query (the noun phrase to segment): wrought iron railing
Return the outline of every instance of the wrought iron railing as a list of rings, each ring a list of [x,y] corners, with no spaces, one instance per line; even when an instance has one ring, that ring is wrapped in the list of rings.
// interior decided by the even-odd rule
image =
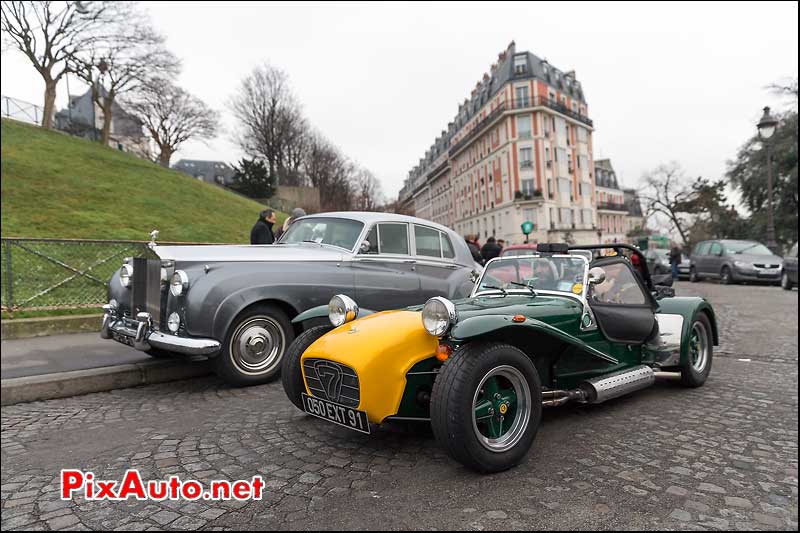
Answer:
[[[0,113],[3,117],[12,119],[37,125],[41,125],[43,116],[43,108],[32,103],[5,96],[0,96]]]
[[[604,210],[623,211],[627,212],[627,208],[624,204],[620,203],[602,202],[597,202],[596,208],[599,210]]]
[[[147,241],[51,239],[2,238],[0,253],[0,298],[3,311],[76,309],[97,307],[107,302],[106,286],[114,271],[118,269],[125,258],[146,255],[148,251]],[[159,242],[159,244],[202,244],[198,243],[177,243]]]

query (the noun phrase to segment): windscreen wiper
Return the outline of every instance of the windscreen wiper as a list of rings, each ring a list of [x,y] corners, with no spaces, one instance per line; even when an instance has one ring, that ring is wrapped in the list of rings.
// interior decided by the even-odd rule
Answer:
[[[523,287],[529,290],[533,296],[538,296],[538,295],[534,288],[529,285],[525,283],[516,282],[512,281],[508,281],[507,283]]]
[[[501,292],[503,296],[507,296],[507,292],[504,288],[496,286],[488,285],[482,285],[481,289],[486,289],[497,290]]]

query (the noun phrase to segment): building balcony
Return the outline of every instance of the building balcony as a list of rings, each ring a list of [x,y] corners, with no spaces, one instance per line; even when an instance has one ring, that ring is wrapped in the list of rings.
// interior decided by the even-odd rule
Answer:
[[[621,213],[627,213],[627,209],[625,205],[616,203],[604,202],[597,202],[596,206],[597,210],[609,211],[613,211]]]
[[[537,107],[546,107],[569,117],[590,127],[593,127],[593,121],[586,116],[572,110],[560,103],[547,97],[540,96],[538,97],[525,98],[514,101],[510,108],[513,109],[521,109]]]
[[[533,161],[531,160],[521,160],[519,164],[519,165],[521,169],[526,168],[533,168]]]

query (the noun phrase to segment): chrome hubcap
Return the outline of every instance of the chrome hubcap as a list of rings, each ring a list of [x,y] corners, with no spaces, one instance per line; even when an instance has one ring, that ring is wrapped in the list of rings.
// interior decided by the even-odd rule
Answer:
[[[512,366],[504,365],[490,370],[482,379],[474,394],[472,414],[473,428],[476,436],[483,446],[493,452],[503,452],[509,450],[520,441],[529,423],[531,412],[531,393],[527,380],[521,372]]]
[[[269,317],[262,316],[250,318],[238,327],[231,338],[230,354],[233,362],[242,372],[250,374],[258,374],[270,371],[275,365],[279,363],[283,354],[285,343],[285,336],[279,324]]]
[[[709,348],[707,331],[705,325],[701,322],[695,322],[692,328],[690,339],[689,347],[691,364],[695,371],[702,373],[707,365]]]

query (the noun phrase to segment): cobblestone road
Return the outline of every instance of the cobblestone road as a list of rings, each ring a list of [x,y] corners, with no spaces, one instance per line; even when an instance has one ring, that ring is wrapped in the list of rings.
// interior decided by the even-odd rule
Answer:
[[[548,410],[526,464],[505,473],[482,477],[470,473],[445,457],[429,434],[388,427],[368,437],[302,415],[286,399],[279,383],[244,389],[229,388],[213,378],[137,388],[2,408],[2,529],[329,529],[352,528],[430,529],[797,529],[798,499],[798,294],[777,288],[680,283],[678,293],[708,296],[718,312],[722,339],[708,384],[697,390],[684,390],[674,380],[660,379],[653,388],[599,406],[570,406]],[[57,474],[62,467],[92,470],[99,479],[115,479],[127,468],[138,467],[146,480],[174,474],[201,480],[249,478],[260,472],[269,483],[264,500],[249,502],[114,502],[60,501]]]

